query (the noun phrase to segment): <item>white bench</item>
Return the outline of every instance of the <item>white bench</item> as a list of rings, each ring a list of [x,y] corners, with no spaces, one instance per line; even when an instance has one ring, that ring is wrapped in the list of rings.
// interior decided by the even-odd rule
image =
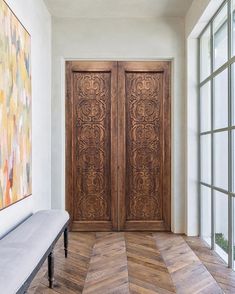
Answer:
[[[65,257],[67,257],[68,239],[68,230],[69,216],[66,211],[54,210],[47,210],[43,211],[40,211],[32,215],[1,239],[0,240],[0,294],[16,294],[25,293],[33,279],[43,263],[48,257],[48,271],[49,287],[52,288],[54,279],[54,264],[53,249],[55,244],[63,232],[64,234],[64,241]]]

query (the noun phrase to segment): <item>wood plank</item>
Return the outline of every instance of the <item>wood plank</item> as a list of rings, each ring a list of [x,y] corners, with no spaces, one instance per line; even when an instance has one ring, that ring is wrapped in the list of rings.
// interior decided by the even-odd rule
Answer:
[[[67,260],[64,256],[63,241],[63,237],[59,240],[55,249],[55,284],[54,289],[48,289],[47,270],[47,262],[45,262],[43,266],[35,278],[28,292],[30,294],[38,293],[36,294],[44,293],[53,294],[57,293],[68,294],[82,293],[87,273],[89,266],[91,256],[96,237],[94,233],[84,233],[69,233],[69,247],[68,256]]]
[[[55,293],[65,294],[84,293],[83,289],[86,282],[86,292],[94,294],[121,294],[125,293],[136,294],[149,294],[160,293],[164,294],[177,293],[181,294],[188,293],[192,294],[197,293],[213,294],[220,293],[235,293],[235,274],[206,244],[198,238],[192,238],[163,233],[140,232],[112,233],[69,233],[69,254],[68,259],[64,259],[63,238],[60,239],[55,249],[55,289],[48,289],[47,272],[47,264],[46,262],[34,280],[28,292],[30,294],[57,294]]]
[[[219,286],[223,289],[224,293],[235,293],[235,273],[233,270],[229,269],[225,263],[218,255],[215,251],[210,250],[209,246],[201,239],[196,237],[188,237],[184,236],[184,238],[187,243],[201,261],[217,282]]]
[[[94,293],[98,294],[111,293],[129,293],[128,275],[127,266],[127,262],[125,242],[124,235],[123,233],[96,233],[96,243],[94,247],[86,280],[83,292],[85,294]]]
[[[157,249],[155,241],[151,233],[125,233],[128,267],[128,272],[130,285],[130,289],[131,293],[171,293],[175,293],[175,288],[172,281],[171,277],[158,249]]]
[[[172,277],[172,279],[176,287],[177,293],[183,294],[194,293],[211,293],[215,294],[219,293],[223,293],[222,289],[218,285],[215,280],[207,270],[206,268],[180,235],[176,235],[168,233],[154,233],[155,238],[157,247],[158,247],[167,267]]]

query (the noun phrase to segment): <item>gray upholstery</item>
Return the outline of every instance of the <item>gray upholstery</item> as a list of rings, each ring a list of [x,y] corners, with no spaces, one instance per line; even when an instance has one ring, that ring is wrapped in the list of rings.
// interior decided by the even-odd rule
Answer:
[[[66,211],[54,210],[49,210],[47,211],[40,211],[34,214],[8,234],[4,238],[0,240],[0,293],[9,294],[15,294],[27,279],[35,268],[69,219],[69,215]]]

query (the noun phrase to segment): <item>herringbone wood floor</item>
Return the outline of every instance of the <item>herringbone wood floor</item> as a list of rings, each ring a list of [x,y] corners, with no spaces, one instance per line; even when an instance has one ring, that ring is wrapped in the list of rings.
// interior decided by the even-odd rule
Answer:
[[[55,286],[53,290],[48,289],[47,272],[47,264],[45,263],[33,282],[28,292],[30,294],[59,294],[73,294],[77,293],[92,294],[156,294],[154,293],[165,294],[176,293],[183,294],[206,293],[210,294],[225,293],[235,293],[235,274],[232,270],[228,269],[221,259],[202,242],[199,238],[185,237],[168,233],[120,232],[104,232],[102,233],[70,233],[69,238],[69,254],[68,259],[64,259],[63,242],[62,238],[58,243],[55,249]]]

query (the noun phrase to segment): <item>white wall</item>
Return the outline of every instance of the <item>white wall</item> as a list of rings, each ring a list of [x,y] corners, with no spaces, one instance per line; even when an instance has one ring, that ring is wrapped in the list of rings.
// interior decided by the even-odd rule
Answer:
[[[32,38],[32,72],[33,106],[33,196],[26,199],[0,212],[0,235],[32,212],[39,209],[50,208],[51,204],[55,208],[63,208],[65,203],[64,168],[65,164],[64,159],[65,150],[64,141],[65,137],[64,118],[64,59],[132,60],[173,59],[172,110],[172,140],[173,144],[172,157],[172,230],[177,233],[184,232],[190,235],[196,235],[198,231],[197,151],[197,119],[195,115],[197,91],[197,67],[196,62],[197,50],[196,39],[198,35],[223,0],[195,0],[187,14],[185,20],[178,18],[160,18],[156,19],[146,18],[120,19],[71,19],[53,18],[53,42],[52,103],[50,94],[51,84],[51,18],[42,0],[7,0],[7,2],[30,33]],[[187,94],[187,99],[185,99],[185,89]]]
[[[0,236],[6,232],[27,216],[33,211],[49,208],[51,207],[51,17],[42,0],[8,0],[6,1],[19,19],[31,35],[32,87],[32,161],[33,188],[32,191],[33,196],[23,200],[1,211],[0,212]]]
[[[200,33],[213,16],[219,7],[223,2],[225,0],[194,0],[191,6],[186,15],[185,20],[185,34],[186,38],[197,38]]]
[[[89,60],[93,59],[104,60],[134,60],[132,59],[144,60],[173,59],[172,98],[172,230],[177,233],[183,233],[185,229],[185,123],[184,68],[185,64],[184,35],[184,20],[180,18],[169,18],[147,19],[143,18],[123,19],[114,18],[92,19],[85,19],[53,18],[53,57],[52,120],[52,208],[63,208],[65,204],[64,170],[65,164],[64,160],[65,150],[65,126],[64,89],[65,85],[64,72],[64,59],[85,59]]]
[[[198,176],[199,174],[198,169],[199,165],[198,164],[199,160],[198,155],[199,155],[198,140],[198,74],[198,54],[197,50],[198,43],[197,39],[191,38],[193,39],[187,39],[186,44],[186,74],[187,78],[186,91],[187,98],[186,102],[187,124],[187,138],[186,142],[187,146],[187,153],[186,169],[187,173],[186,190],[186,234],[192,236],[197,236],[199,233],[199,201]]]

